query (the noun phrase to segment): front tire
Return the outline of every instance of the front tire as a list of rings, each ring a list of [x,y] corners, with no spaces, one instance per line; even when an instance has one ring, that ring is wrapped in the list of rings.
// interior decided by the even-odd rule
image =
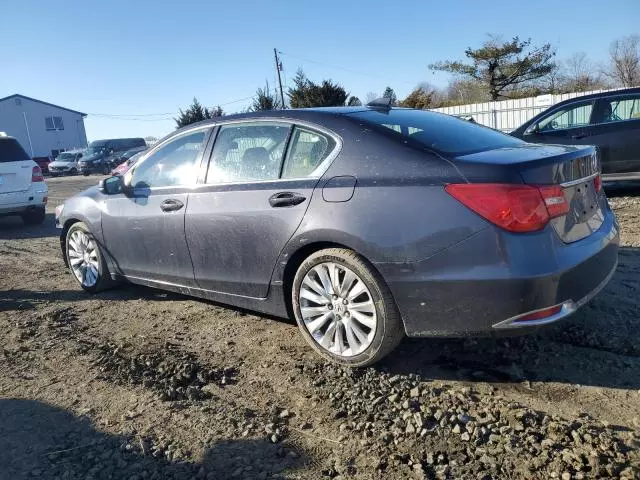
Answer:
[[[403,326],[391,293],[381,277],[365,259],[351,250],[332,248],[319,251],[309,256],[298,268],[292,287],[292,306],[298,325],[305,340],[324,358],[344,366],[359,367],[370,365],[382,359],[398,345],[404,336]]]
[[[91,233],[86,224],[82,222],[77,222],[70,227],[66,235],[65,248],[69,268],[74,278],[83,290],[91,293],[95,293],[105,289],[111,287],[114,283],[110,276],[105,258],[97,241]]]

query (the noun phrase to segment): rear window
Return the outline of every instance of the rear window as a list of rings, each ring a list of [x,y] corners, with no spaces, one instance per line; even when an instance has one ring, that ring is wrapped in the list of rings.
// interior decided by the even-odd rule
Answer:
[[[423,146],[442,153],[454,156],[493,149],[520,145],[525,142],[495,130],[447,115],[428,111],[392,109],[387,111],[383,110],[373,110],[363,111],[347,114],[347,118],[356,118],[376,130],[404,141],[410,141],[418,146]]]
[[[17,140],[13,138],[0,138],[0,163],[29,160],[30,157],[21,146]]]

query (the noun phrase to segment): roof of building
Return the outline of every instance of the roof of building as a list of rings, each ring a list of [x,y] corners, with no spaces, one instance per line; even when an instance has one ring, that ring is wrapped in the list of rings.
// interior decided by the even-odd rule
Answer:
[[[0,102],[16,97],[29,100],[57,108],[72,112],[86,117],[88,114],[71,109],[40,100],[34,98],[19,94],[14,94],[6,97],[0,98]]]

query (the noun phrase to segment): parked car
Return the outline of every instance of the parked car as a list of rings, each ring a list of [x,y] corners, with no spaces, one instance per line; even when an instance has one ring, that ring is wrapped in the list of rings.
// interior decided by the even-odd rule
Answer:
[[[79,163],[80,170],[85,176],[94,173],[101,173],[107,175],[118,163],[119,156],[126,151],[136,148],[146,148],[146,144],[143,138],[125,138],[119,139],[98,140],[90,143],[88,148],[84,153],[84,157]]]
[[[119,165],[113,170],[112,169],[111,175],[122,175],[128,170],[142,157],[146,150],[143,150],[136,153],[132,156]]]
[[[531,143],[539,143],[573,145],[594,145],[598,147],[601,159],[603,182],[631,180],[640,180],[640,87],[622,90],[605,92],[573,98],[554,105],[522,125],[510,134]]]
[[[70,175],[77,175],[79,170],[78,164],[83,155],[82,151],[67,151],[59,154],[54,161],[49,164],[48,168],[52,176],[63,175],[65,174]]]
[[[50,157],[37,157],[31,159],[40,167],[43,174],[47,174],[49,173],[49,169],[48,167],[52,160]]]
[[[148,148],[145,144],[145,146],[138,147],[127,150],[118,155],[115,155],[114,158],[116,161],[118,165],[122,163],[130,158],[134,155],[141,152],[144,152]]]
[[[16,139],[0,132],[0,216],[20,215],[25,224],[41,224],[45,218],[45,208],[48,197],[48,189],[40,168],[24,150]]]
[[[325,358],[350,366],[368,365],[387,355],[404,336],[462,336],[524,331],[555,322],[575,312],[605,286],[617,268],[618,225],[601,188],[598,157],[594,147],[533,145],[477,124],[434,112],[367,106],[249,113],[204,121],[176,131],[157,144],[126,175],[107,178],[95,187],[69,199],[55,211],[63,255],[77,283],[87,292],[97,292],[120,280],[171,290],[274,315],[295,317],[305,341]]]

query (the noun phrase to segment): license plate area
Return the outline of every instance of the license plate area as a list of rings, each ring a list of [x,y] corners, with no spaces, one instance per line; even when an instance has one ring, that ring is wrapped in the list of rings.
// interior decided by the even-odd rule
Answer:
[[[564,189],[564,195],[569,205],[569,211],[567,216],[571,217],[574,223],[581,223],[585,222],[597,212],[599,206],[598,201],[598,195],[595,189],[593,179]]]

